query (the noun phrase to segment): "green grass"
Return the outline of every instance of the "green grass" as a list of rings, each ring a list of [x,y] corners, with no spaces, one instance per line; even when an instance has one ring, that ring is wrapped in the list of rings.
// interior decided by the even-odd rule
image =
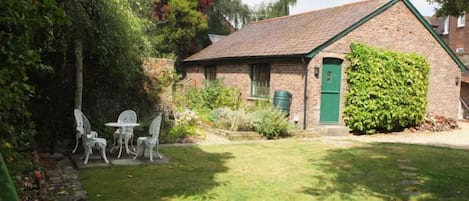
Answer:
[[[227,145],[168,147],[162,147],[161,152],[172,160],[170,164],[126,167],[96,168],[80,170],[80,180],[88,191],[90,200],[225,200],[229,201],[260,200],[424,200],[468,200],[469,193],[469,151],[411,145],[385,144],[358,144],[352,148],[343,149],[335,148],[317,141],[281,141],[277,142]],[[402,183],[406,178],[399,167],[399,159],[411,160],[407,165],[418,168],[417,174],[414,178],[422,183],[409,186]],[[418,190],[422,195],[412,196],[402,194],[406,188]]]

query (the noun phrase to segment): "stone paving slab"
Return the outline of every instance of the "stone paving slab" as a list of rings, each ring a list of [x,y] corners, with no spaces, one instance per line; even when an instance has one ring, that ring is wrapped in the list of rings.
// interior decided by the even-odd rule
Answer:
[[[402,172],[402,175],[406,176],[410,176],[414,177],[417,176],[417,173],[413,172]]]
[[[400,165],[400,167],[399,165],[400,169],[408,171],[417,171],[418,169],[414,167],[405,165]]]
[[[407,159],[398,159],[397,161],[400,163],[410,163],[411,161]]]
[[[124,154],[118,160],[116,154],[107,154],[107,157],[110,164],[106,164],[99,154],[100,153],[95,153],[89,157],[88,164],[84,165],[84,160],[81,159],[82,154],[75,154],[71,155],[72,160],[78,169],[98,167],[109,167],[114,165],[117,166],[134,166],[152,164],[167,164],[171,161],[165,156],[161,154],[162,158],[158,158],[156,152],[153,152],[153,162],[150,162],[149,157],[149,151],[147,151],[144,156],[145,157],[140,156],[135,160],[133,160],[134,155],[130,154]]]
[[[417,185],[421,184],[421,182],[417,180],[409,179],[405,179],[407,180],[403,180],[402,183],[402,184],[407,185]]]

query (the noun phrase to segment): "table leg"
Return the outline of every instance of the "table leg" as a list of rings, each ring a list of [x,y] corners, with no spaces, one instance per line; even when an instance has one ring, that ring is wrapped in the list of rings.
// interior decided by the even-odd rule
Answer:
[[[118,148],[118,144],[117,140],[119,136],[119,133],[113,133],[113,145],[110,151],[110,153],[112,153]]]
[[[127,154],[132,153],[134,155],[136,155],[136,153],[129,150],[128,143],[132,136],[131,134],[125,134],[125,140],[126,152]]]
[[[119,135],[118,146],[119,144],[119,151],[117,159],[118,158],[119,159],[121,155],[122,149],[122,138],[123,134],[121,132]]]

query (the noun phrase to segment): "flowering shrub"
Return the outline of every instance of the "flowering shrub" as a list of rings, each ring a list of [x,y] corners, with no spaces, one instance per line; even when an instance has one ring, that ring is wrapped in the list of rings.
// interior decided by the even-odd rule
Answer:
[[[226,108],[220,108],[213,111],[212,114],[214,120],[213,125],[218,128],[224,129],[228,129],[232,131],[252,131],[254,130],[253,125],[253,121],[252,114],[248,113],[243,109],[241,109],[234,111],[229,108],[224,107]]]
[[[285,114],[276,108],[271,106],[272,107],[267,107],[257,110],[253,112],[254,120],[253,124],[256,132],[270,139],[272,138],[276,138],[280,136],[286,135],[291,126]]]
[[[183,110],[185,111],[180,112],[176,112],[175,117],[175,123],[176,125],[185,126],[196,126],[198,123],[198,117],[194,111],[187,109]]]
[[[191,110],[187,109],[183,110],[185,111],[175,113],[175,125],[169,130],[168,137],[171,138],[183,138],[189,135],[189,136],[196,135],[199,133],[197,127],[199,123],[199,119],[195,112]]]

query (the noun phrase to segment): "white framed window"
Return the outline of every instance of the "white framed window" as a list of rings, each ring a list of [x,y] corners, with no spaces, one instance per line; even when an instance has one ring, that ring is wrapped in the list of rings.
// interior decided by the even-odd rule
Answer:
[[[446,18],[445,16],[444,25],[444,29],[442,34],[444,35],[448,35],[449,33],[449,18],[450,18],[448,15]]]
[[[466,19],[465,14],[464,12],[463,14],[459,16],[457,21],[457,25],[458,29],[460,27],[465,27],[465,23]]]
[[[464,48],[457,48],[456,51],[456,53],[464,53]]]

